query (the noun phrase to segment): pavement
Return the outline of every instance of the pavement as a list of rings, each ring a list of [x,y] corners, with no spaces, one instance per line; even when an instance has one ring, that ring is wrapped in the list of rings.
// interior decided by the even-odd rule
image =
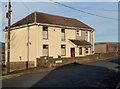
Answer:
[[[16,89],[16,87],[19,88],[32,89],[36,87],[36,88],[51,87],[56,88],[63,87],[67,88],[72,87],[82,89],[102,89],[119,89],[120,87],[118,86],[120,81],[120,73],[119,69],[120,59],[116,58],[111,58],[113,59],[99,61],[85,64],[74,63],[59,67],[58,67],[54,69],[41,72],[37,71],[38,72],[32,71],[34,73],[30,73],[18,76],[11,77],[5,78],[3,78],[2,83],[2,85],[3,89],[6,88],[10,88],[10,89],[14,88]]]
[[[41,67],[36,67],[38,68],[33,68],[22,71],[19,72],[14,74],[7,75],[0,77],[0,80],[2,78],[3,79],[8,78],[17,77],[25,74],[29,74],[39,72],[39,73],[42,72],[53,70],[55,68],[49,68],[45,67],[47,68]],[[33,71],[34,71],[34,72],[33,73]]]

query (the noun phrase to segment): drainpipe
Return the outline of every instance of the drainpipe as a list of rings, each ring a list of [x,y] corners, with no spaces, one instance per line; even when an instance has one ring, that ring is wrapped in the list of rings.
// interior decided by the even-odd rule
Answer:
[[[95,53],[94,44],[94,39],[95,41],[94,34],[94,30],[93,32],[93,53],[94,51],[93,55]]]

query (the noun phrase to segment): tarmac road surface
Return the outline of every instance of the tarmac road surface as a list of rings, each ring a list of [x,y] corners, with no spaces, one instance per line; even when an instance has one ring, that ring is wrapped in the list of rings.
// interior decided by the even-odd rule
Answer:
[[[106,60],[94,62],[93,63],[83,64],[74,63],[60,67],[58,67],[55,69],[51,71],[41,72],[34,73],[34,70],[32,74],[27,74],[20,76],[9,78],[4,79],[2,80],[3,84],[3,89],[6,87],[8,87],[12,89],[14,87],[24,87],[32,89],[32,88],[37,87],[78,87],[82,89],[84,88],[85,89],[89,88],[96,89],[116,89],[116,87],[120,81],[120,74],[119,70],[120,66],[117,64],[120,64],[120,59],[118,58],[114,58],[112,59]]]

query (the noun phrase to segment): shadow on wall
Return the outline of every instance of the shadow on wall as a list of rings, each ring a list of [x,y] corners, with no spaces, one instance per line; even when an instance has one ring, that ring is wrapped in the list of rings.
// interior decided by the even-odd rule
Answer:
[[[29,89],[40,88],[40,87],[42,88],[46,87],[51,88],[51,87],[56,88],[62,87],[63,88],[68,88],[72,87],[82,89],[115,89],[115,88],[117,84],[120,79],[120,77],[118,76],[120,73],[120,72],[116,72],[113,70],[103,67],[95,66],[91,65],[87,65],[81,64],[75,62],[73,63],[59,67],[57,67],[57,68],[53,70],[49,73],[42,79],[40,80]]]

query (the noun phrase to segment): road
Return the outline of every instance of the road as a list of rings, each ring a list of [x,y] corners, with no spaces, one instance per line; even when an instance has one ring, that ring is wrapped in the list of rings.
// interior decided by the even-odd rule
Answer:
[[[100,61],[95,62],[86,64],[82,64],[74,63],[60,67],[57,68],[51,71],[50,71],[39,73],[40,72],[34,73],[34,70],[33,73],[20,76],[11,78],[7,78],[2,80],[3,84],[3,87],[26,87],[28,89],[30,88],[31,89],[34,87],[78,87],[82,89],[87,89],[92,87],[92,89],[115,89],[115,88],[120,80],[120,75],[119,77],[120,72],[119,71],[119,67],[120,59],[116,58],[115,58],[113,59],[112,59]]]

